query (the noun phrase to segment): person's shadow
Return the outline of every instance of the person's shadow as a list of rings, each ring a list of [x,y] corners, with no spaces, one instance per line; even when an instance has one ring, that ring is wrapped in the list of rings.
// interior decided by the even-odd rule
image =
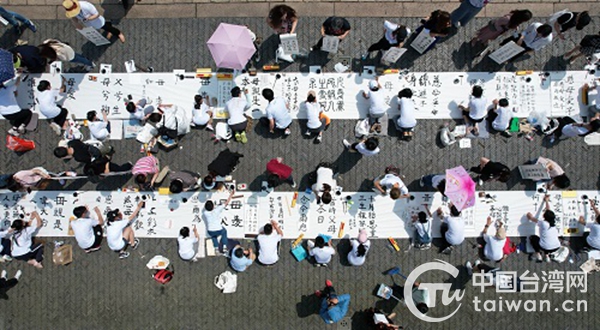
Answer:
[[[121,19],[122,19],[126,16],[128,12],[133,6],[136,0],[105,0],[100,5],[104,10],[103,16],[108,20],[114,23],[119,23]]]
[[[356,153],[349,152],[346,147],[343,151],[333,163],[338,169],[337,173],[341,175],[351,170],[358,162],[362,157],[361,153],[355,152]]]
[[[298,317],[303,318],[307,317],[311,315],[319,313],[321,300],[314,293],[309,295],[302,295],[301,301],[296,304],[296,310]]]

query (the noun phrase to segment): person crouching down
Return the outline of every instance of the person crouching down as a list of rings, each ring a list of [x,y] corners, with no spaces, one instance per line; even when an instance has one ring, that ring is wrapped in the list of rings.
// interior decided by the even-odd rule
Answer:
[[[139,239],[135,238],[134,232],[131,226],[133,222],[137,217],[141,208],[143,207],[145,202],[140,202],[136,209],[126,222],[123,218],[123,213],[118,209],[112,210],[107,213],[107,242],[110,249],[119,253],[119,258],[123,259],[128,257],[131,254],[125,250],[129,244],[135,251],[139,245]]]

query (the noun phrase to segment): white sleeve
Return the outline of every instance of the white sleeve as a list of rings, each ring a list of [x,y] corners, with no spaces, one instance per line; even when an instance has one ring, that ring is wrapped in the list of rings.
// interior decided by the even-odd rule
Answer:
[[[392,32],[398,29],[398,25],[394,23],[390,22],[386,20],[384,23],[384,28],[389,31]]]

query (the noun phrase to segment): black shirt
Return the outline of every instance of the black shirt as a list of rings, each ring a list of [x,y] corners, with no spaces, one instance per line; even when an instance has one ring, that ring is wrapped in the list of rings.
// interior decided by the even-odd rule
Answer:
[[[90,146],[86,144],[80,140],[72,140],[67,143],[68,147],[73,149],[73,155],[72,155],[75,160],[80,163],[90,163],[92,160],[92,154],[91,156],[89,149],[94,146]]]
[[[323,24],[324,29],[326,35],[335,36],[340,36],[352,29],[351,28],[350,23],[346,19],[341,17],[332,16],[327,18]]]

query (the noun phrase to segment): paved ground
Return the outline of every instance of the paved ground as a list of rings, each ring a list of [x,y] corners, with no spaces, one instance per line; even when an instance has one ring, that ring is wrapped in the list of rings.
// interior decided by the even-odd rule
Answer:
[[[105,246],[101,252],[87,256],[76,249],[74,263],[67,267],[56,267],[48,259],[45,269],[40,271],[15,260],[6,267],[11,275],[19,267],[25,271],[20,285],[8,292],[9,301],[0,301],[0,329],[318,329],[326,327],[315,313],[316,298],[310,294],[322,286],[326,278],[332,279],[338,290],[353,295],[349,315],[353,317],[352,329],[365,329],[362,310],[377,305],[388,311],[396,310],[400,323],[411,329],[453,329],[476,328],[503,329],[516,326],[524,328],[592,329],[598,304],[595,290],[598,284],[595,275],[588,277],[588,293],[505,294],[503,299],[515,295],[522,299],[587,300],[589,312],[491,313],[474,312],[472,300],[477,291],[466,280],[464,268],[453,284],[454,288],[466,287],[467,291],[459,312],[447,322],[433,325],[418,320],[402,307],[384,303],[372,293],[378,283],[392,283],[381,272],[398,264],[407,273],[418,265],[439,258],[457,266],[476,257],[468,242],[450,256],[440,256],[435,251],[390,253],[386,242],[375,242],[364,267],[354,268],[345,265],[345,258],[335,259],[330,269],[315,268],[306,262],[298,264],[288,255],[289,241],[282,243],[282,260],[273,268],[255,266],[239,276],[238,293],[223,296],[212,284],[213,278],[227,268],[224,258],[210,258],[191,265],[177,260],[175,239],[149,239],[127,260],[121,260]],[[417,180],[421,174],[438,172],[455,165],[473,166],[481,155],[501,161],[512,167],[539,155],[550,157],[563,165],[576,189],[600,189],[598,170],[599,152],[578,140],[565,141],[552,148],[546,148],[539,137],[530,142],[522,138],[493,137],[474,141],[472,149],[438,148],[434,135],[442,121],[420,121],[414,140],[409,143],[399,142],[394,138],[382,140],[382,154],[372,159],[361,159],[343,152],[340,139],[352,137],[353,121],[335,121],[320,146],[302,138],[298,122],[294,123],[292,136],[283,141],[263,137],[264,130],[257,129],[246,146],[232,143],[228,147],[246,154],[235,174],[237,180],[250,183],[250,189],[256,189],[265,163],[270,157],[283,156],[294,168],[298,178],[309,172],[321,161],[336,161],[344,172],[338,182],[347,190],[369,190],[370,180],[390,164],[399,165],[411,189],[418,190]],[[98,62],[120,63],[133,57],[139,64],[151,65],[160,71],[175,68],[193,69],[196,65],[211,63],[204,42],[221,19],[124,20],[119,26],[128,34],[128,44],[96,49],[83,43],[66,21],[37,21],[40,31],[52,31]],[[158,157],[173,168],[203,171],[224,144],[212,145],[206,131],[194,131],[182,140],[183,149],[159,153]],[[40,125],[40,131],[27,137],[36,141],[37,149],[22,155],[6,152],[0,154],[0,167],[4,173],[35,166],[56,170],[71,166],[50,156],[57,140],[46,125]],[[487,19],[478,19],[425,57],[414,60],[411,70],[459,71],[469,69],[461,63],[470,51],[462,45],[463,52],[452,55],[474,32],[475,27],[486,24]],[[345,47],[347,54],[359,54],[368,40],[379,38],[381,19],[351,19],[355,29]],[[143,265],[156,253],[173,259],[176,272],[176,279],[163,288],[150,279],[150,273]],[[517,65],[530,69],[560,69],[562,64],[557,59],[573,42],[558,41],[534,58]],[[513,255],[502,267],[522,274],[527,269],[542,277],[541,270],[575,270],[577,264],[536,264],[523,255]],[[130,140],[115,143],[117,162],[123,162],[139,158],[138,145]],[[124,182],[112,180],[98,184],[76,182],[66,189],[113,189]],[[322,19],[302,20],[310,34],[301,37],[301,44],[307,46],[316,39],[318,25]],[[261,19],[245,18],[226,21],[248,24],[266,38],[269,30]],[[442,306],[438,295],[437,306],[432,311],[432,316],[448,315],[458,305]],[[507,185],[491,184],[484,189],[524,189],[525,185],[514,179]],[[25,32],[24,38],[36,45],[48,34]],[[448,277],[436,272],[425,275],[424,281],[449,281]],[[0,45],[7,47],[14,38],[6,32],[0,39]],[[491,289],[479,295],[480,300],[499,297]],[[342,241],[338,247],[341,256],[347,253],[347,243]],[[294,63],[285,70],[302,70],[303,66]],[[52,239],[48,239],[46,255],[50,256]],[[478,70],[494,69],[484,62]],[[402,251],[406,249],[408,241],[401,241]],[[308,61],[319,61],[318,56],[312,57]],[[597,25],[586,32],[599,30]],[[574,34],[575,41],[583,34]]]

